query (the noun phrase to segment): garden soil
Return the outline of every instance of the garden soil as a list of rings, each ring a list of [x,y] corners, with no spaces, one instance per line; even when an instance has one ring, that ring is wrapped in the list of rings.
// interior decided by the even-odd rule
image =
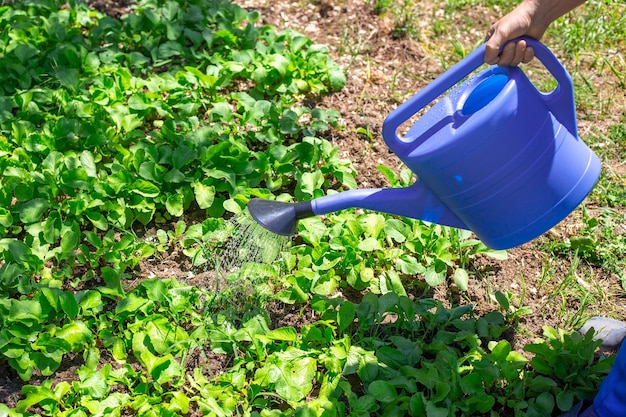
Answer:
[[[438,49],[458,39],[468,45],[479,43],[489,26],[503,12],[483,7],[468,8],[460,18],[475,20],[476,31],[468,33],[453,33],[440,39],[420,41],[419,33],[428,26],[431,17],[443,12],[444,1],[420,1],[420,16],[413,16],[423,27],[411,28],[413,36],[397,31],[397,20],[390,14],[374,14],[373,2],[358,0],[314,0],[310,1],[274,0],[238,0],[240,6],[261,11],[263,23],[274,25],[280,29],[293,29],[306,35],[316,43],[329,45],[333,59],[346,71],[347,84],[341,91],[321,99],[317,106],[337,109],[342,115],[346,128],[331,132],[328,139],[339,148],[341,157],[351,161],[358,174],[357,179],[360,188],[390,186],[387,180],[376,168],[382,164],[397,172],[403,168],[399,159],[387,149],[380,133],[383,119],[399,104],[421,89],[445,70],[438,57]],[[409,294],[413,297],[432,296],[447,304],[472,303],[478,315],[498,308],[491,295],[496,291],[511,292],[517,302],[529,307],[532,313],[521,317],[518,330],[510,341],[515,349],[521,350],[524,345],[542,334],[542,326],[547,325],[559,328],[571,327],[572,312],[579,312],[579,301],[567,297],[562,284],[588,286],[585,277],[571,275],[568,257],[551,264],[540,247],[547,239],[543,237],[509,251],[507,260],[501,261],[481,256],[472,261],[469,291],[460,292],[452,286],[441,285],[427,293]],[[194,271],[188,259],[180,253],[172,252],[157,261],[145,262],[140,267],[138,277],[126,283],[130,288],[146,277],[176,278],[200,285],[213,281],[214,271]],[[616,276],[604,276],[589,265],[586,270],[595,275],[605,302],[582,313],[586,316],[599,312],[625,317],[623,302],[613,302],[618,294],[624,294]],[[295,306],[274,302],[267,307],[274,328],[289,325],[298,328],[316,319],[312,311],[305,306]],[[15,372],[4,365],[0,365],[0,402],[12,406],[19,400],[22,383]],[[208,351],[192,353],[187,365],[190,369],[199,365],[206,365],[208,374],[218,374],[230,365],[221,357]],[[130,11],[132,0],[86,0],[91,6],[116,18]],[[565,239],[581,227],[581,211],[577,210],[549,233],[552,240]],[[53,376],[58,380],[72,380],[79,365],[70,361]],[[362,295],[355,292],[343,295],[357,302]],[[591,127],[589,122],[579,122],[581,134]],[[602,129],[601,122],[595,122],[594,129]],[[593,215],[595,208],[588,205],[587,210]],[[29,384],[38,384],[35,376]]]

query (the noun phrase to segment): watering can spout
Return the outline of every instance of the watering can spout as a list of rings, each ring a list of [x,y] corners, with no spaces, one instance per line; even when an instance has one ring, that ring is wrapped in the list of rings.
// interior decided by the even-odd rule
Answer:
[[[466,225],[452,212],[446,207],[444,203],[421,182],[418,181],[411,186],[403,188],[380,188],[351,190],[326,196],[311,201],[312,211],[316,214],[324,214],[350,208],[360,208],[402,216],[453,227],[467,229]]]
[[[288,236],[295,234],[296,230],[297,220],[307,217],[326,214],[350,208],[359,208],[403,216],[452,227],[464,229],[469,228],[452,212],[422,183],[418,181],[410,187],[400,188],[380,188],[351,190],[329,195],[306,202],[290,203],[258,199],[251,200],[248,204],[248,209],[253,218],[262,226],[271,231],[278,234]]]
[[[248,207],[248,211],[256,222],[271,232],[284,236],[291,236],[296,233],[297,221],[302,218],[313,216],[312,206],[311,201],[293,203],[262,199],[257,199],[249,200]]]

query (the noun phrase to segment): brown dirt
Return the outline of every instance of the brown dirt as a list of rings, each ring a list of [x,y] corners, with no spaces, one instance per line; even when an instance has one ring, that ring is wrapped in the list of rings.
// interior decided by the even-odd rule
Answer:
[[[13,408],[21,398],[21,391],[23,383],[13,368],[12,368],[7,364],[0,363],[0,404],[4,404],[9,407]]]

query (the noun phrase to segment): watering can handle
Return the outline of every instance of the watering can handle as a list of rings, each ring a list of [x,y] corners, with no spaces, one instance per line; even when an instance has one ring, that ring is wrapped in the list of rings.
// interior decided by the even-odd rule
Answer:
[[[533,48],[535,55],[552,75],[558,83],[556,88],[551,92],[543,96],[547,106],[561,124],[567,128],[574,138],[578,138],[577,128],[576,113],[574,98],[574,89],[572,80],[570,75],[565,68],[546,46],[537,40],[532,38],[524,37],[516,40],[524,39],[528,45]]]
[[[382,132],[384,138],[394,138],[398,144],[403,142],[397,135],[397,129],[414,115],[424,108],[484,63],[485,42],[483,44],[428,85],[389,114],[383,123]],[[535,55],[549,71],[558,83],[555,90],[543,96],[548,107],[560,122],[577,138],[577,133],[573,89],[573,85],[570,75],[548,48],[534,38],[522,37],[509,41],[516,42],[523,39],[530,46],[534,49]],[[566,106],[561,105],[568,102]]]

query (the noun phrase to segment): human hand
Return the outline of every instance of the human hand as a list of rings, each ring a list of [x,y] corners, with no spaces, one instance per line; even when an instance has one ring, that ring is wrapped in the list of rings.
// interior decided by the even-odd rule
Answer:
[[[534,20],[536,10],[533,6],[533,1],[525,1],[490,27],[486,37],[486,46],[484,58],[486,63],[491,64],[496,64],[500,66],[516,66],[522,63],[528,63],[534,56],[534,50],[523,39],[516,42],[510,42],[503,47],[506,42],[522,36],[527,36],[540,40],[548,26],[539,25]]]

